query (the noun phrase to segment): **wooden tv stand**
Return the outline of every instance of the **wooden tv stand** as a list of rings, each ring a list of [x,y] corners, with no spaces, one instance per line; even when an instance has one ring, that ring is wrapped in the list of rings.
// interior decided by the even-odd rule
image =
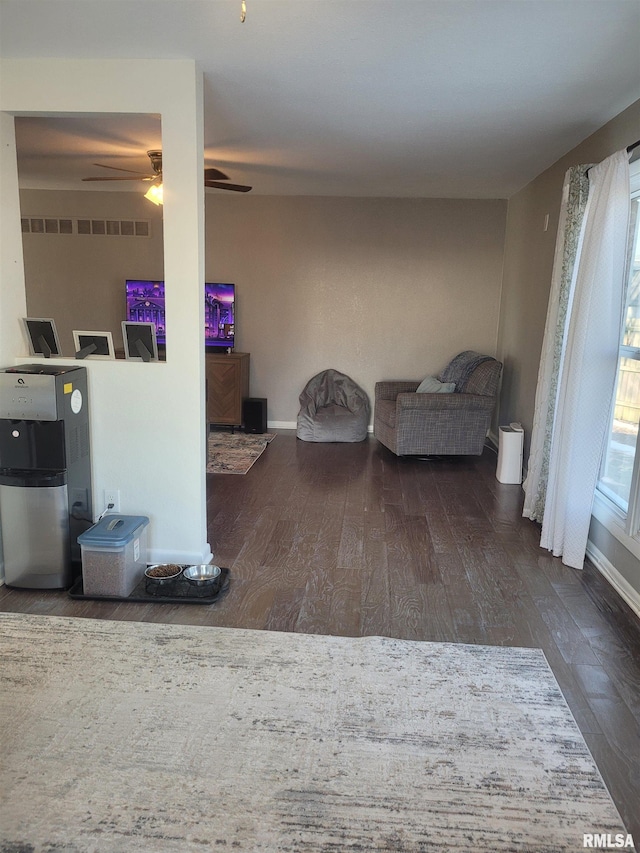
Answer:
[[[242,403],[244,398],[249,397],[249,380],[250,354],[239,352],[205,353],[206,397],[206,415],[209,424],[236,426],[242,426]]]

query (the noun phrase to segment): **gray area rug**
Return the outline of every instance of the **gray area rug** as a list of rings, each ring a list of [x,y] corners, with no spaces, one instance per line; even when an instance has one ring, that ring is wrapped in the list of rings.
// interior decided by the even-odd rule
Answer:
[[[210,432],[208,439],[208,451],[207,474],[246,474],[276,435],[271,433],[253,434],[222,432]]]
[[[216,628],[189,627],[1,613],[0,618],[0,729],[2,736],[0,850],[16,853],[107,851],[236,851],[280,853],[367,851],[457,851],[554,853],[583,850],[583,833],[623,833],[622,823],[543,655],[539,650],[425,643],[382,638],[357,639]]]

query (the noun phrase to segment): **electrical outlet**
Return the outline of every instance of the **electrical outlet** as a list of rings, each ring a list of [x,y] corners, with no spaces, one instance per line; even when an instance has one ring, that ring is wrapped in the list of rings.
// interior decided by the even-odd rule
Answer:
[[[109,507],[110,503],[114,505],[109,508],[109,512],[114,513],[120,513],[120,491],[116,489],[105,489],[104,494],[104,501],[105,507]]]
[[[71,490],[72,505],[75,513],[79,514],[87,511],[88,505],[88,494],[87,489],[81,488],[75,488]]]

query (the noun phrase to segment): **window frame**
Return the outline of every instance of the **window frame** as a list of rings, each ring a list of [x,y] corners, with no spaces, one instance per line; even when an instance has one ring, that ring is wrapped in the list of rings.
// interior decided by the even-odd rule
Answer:
[[[592,514],[619,542],[637,558],[640,559],[640,431],[636,443],[627,512],[601,489],[597,483],[595,491]],[[640,200],[640,158],[630,165],[630,198]],[[640,360],[640,347],[629,347],[620,343],[619,352],[629,358]],[[603,449],[601,465],[604,464],[606,450]],[[612,417],[615,404],[614,400],[612,406]]]

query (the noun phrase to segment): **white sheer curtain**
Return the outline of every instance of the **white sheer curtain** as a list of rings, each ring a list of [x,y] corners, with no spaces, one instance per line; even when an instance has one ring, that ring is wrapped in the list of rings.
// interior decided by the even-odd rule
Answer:
[[[543,504],[538,500],[537,514],[542,510],[541,545],[561,557],[565,564],[575,568],[583,567],[594,495],[614,390],[624,300],[626,251],[629,225],[630,197],[628,153],[622,150],[589,170],[589,191],[570,281],[565,322],[560,334],[557,387],[542,388],[537,407],[546,404],[550,416],[544,420],[549,429],[548,456],[548,480],[541,482],[542,458],[530,458],[531,470],[524,485],[527,495],[524,514],[533,518],[534,487]],[[541,442],[534,428],[532,447]],[[542,352],[554,351],[545,340]],[[553,332],[547,327],[545,336]]]

